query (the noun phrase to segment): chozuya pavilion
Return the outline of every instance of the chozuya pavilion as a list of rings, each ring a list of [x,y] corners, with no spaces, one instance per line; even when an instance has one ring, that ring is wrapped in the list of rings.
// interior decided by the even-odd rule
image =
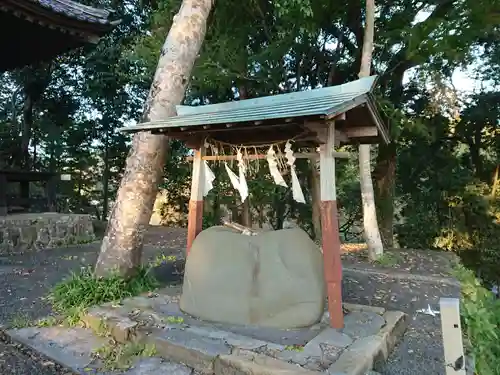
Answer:
[[[177,106],[177,116],[158,121],[126,127],[120,131],[132,133],[144,131],[166,134],[169,138],[182,140],[194,150],[191,196],[189,207],[186,269],[180,306],[183,311],[203,319],[241,324],[252,324],[290,328],[312,324],[323,314],[324,295],[328,295],[328,306],[331,327],[339,328],[343,327],[343,315],[341,290],[342,274],[335,181],[335,159],[349,156],[334,149],[342,144],[377,143],[390,141],[388,131],[380,117],[377,102],[373,94],[377,77],[372,76],[337,86],[217,104],[194,106]],[[311,159],[315,164],[319,158],[322,237],[322,254],[302,229],[270,231],[248,236],[238,235],[219,227],[213,227],[202,231],[203,199],[210,189],[215,178],[227,178],[239,193],[242,202],[249,194],[245,173],[259,159],[267,159],[270,173],[276,185],[291,186],[294,201],[305,203],[293,162],[299,158]],[[208,165],[208,161],[224,163],[227,171],[216,177]],[[235,160],[240,175],[231,171],[231,167],[226,164],[228,160]],[[226,222],[225,226],[234,228],[234,223]],[[240,227],[243,234],[251,231]]]

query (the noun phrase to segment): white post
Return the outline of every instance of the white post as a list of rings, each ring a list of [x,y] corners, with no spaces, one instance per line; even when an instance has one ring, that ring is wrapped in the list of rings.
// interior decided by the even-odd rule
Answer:
[[[459,299],[455,298],[440,298],[440,311],[445,362],[446,375],[466,375],[465,364],[465,357],[463,347],[462,331],[461,326],[459,306]]]
[[[191,187],[191,195],[189,205],[188,226],[186,257],[188,255],[192,244],[197,235],[202,231],[203,215],[203,204],[204,182],[204,174],[203,157],[205,153],[205,147],[203,143],[195,150],[193,162],[193,167]]]

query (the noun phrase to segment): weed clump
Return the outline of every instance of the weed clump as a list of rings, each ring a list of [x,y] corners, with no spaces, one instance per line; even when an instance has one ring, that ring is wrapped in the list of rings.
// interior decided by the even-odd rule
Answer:
[[[78,323],[82,314],[90,307],[108,302],[116,301],[120,301],[126,298],[136,296],[142,293],[156,289],[159,285],[157,281],[150,271],[151,268],[141,267],[133,278],[126,279],[115,273],[108,277],[97,277],[91,269],[84,269],[79,273],[71,273],[69,277],[54,287],[50,293],[49,298],[55,311],[65,317],[68,324],[73,325]]]
[[[475,369],[476,373],[488,375],[500,375],[500,301],[488,290],[481,284],[472,271],[468,270],[462,266],[458,266],[455,272],[455,275],[461,283],[462,294],[461,303],[461,313],[462,323],[465,329],[466,343],[466,350],[474,358]]]
[[[157,353],[156,348],[154,345],[132,342],[125,344],[119,344],[115,342],[105,345],[104,345],[93,352],[93,357],[101,361],[103,365],[104,369],[113,371],[116,370],[124,370],[129,369],[136,358],[145,357],[154,357]]]

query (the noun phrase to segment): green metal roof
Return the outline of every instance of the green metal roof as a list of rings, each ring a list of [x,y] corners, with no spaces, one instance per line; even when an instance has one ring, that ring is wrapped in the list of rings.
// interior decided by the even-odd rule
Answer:
[[[177,116],[171,117],[161,121],[156,121],[117,129],[123,132],[135,132],[143,130],[149,130],[223,124],[231,123],[232,124],[256,121],[314,116],[322,115],[329,116],[334,116],[370,100],[369,95],[372,91],[377,78],[376,76],[366,77],[341,85],[291,93],[223,103],[219,104],[192,106],[177,106]]]

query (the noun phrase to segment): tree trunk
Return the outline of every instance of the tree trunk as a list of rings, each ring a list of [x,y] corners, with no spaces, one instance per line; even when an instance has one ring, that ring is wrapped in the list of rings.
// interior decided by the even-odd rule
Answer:
[[[241,210],[241,224],[246,227],[251,228],[252,226],[252,218],[251,211],[250,194],[243,203],[242,201]],[[238,88],[239,94],[239,98],[240,100],[244,100],[248,98],[248,93],[245,85],[241,84]]]
[[[310,167],[311,171],[310,176],[310,183],[312,206],[312,223],[314,232],[315,240],[319,240],[322,238],[321,217],[321,207],[320,184],[320,172],[317,166],[318,161],[311,160],[311,164]]]
[[[23,108],[23,127],[21,143],[22,153],[22,159],[20,163],[25,170],[30,170],[30,158],[29,147],[31,139],[31,132],[33,124],[33,98],[28,92],[25,97]]]
[[[251,208],[249,197],[247,197],[247,199],[242,203],[242,207],[241,224],[246,227],[250,228],[252,227],[252,223]]]
[[[103,181],[102,185],[103,203],[102,221],[106,221],[109,208],[109,176],[110,172],[109,159],[109,127],[107,123],[105,127],[104,152],[104,162]]]
[[[371,174],[371,158],[370,145],[359,145],[359,162],[362,202],[363,204],[363,214],[364,236],[368,249],[370,259],[375,260],[383,254],[383,246],[379,230],[377,219],[373,184]],[[374,40],[374,28],[375,6],[374,0],[366,0],[366,10],[365,31],[361,59],[361,65],[359,75],[360,78],[370,76],[372,55]]]
[[[394,247],[394,233],[393,229],[394,209],[394,197],[396,166],[396,149],[395,144],[393,144],[379,146],[379,150],[377,158],[377,162],[373,174],[373,178],[375,182],[375,197],[377,205],[377,211],[380,222],[380,232],[383,244],[386,248],[390,248]]]
[[[149,132],[136,133],[126,162],[125,171],[117,195],[116,202],[110,217],[95,270],[97,276],[104,276],[115,270],[125,277],[132,276],[141,262],[143,238],[149,222],[168,151],[168,138],[162,135],[155,135]],[[157,68],[144,110],[143,122],[158,120],[177,115],[175,106],[182,102],[192,69],[205,37],[207,20],[213,4],[213,0],[184,0],[178,13],[173,19],[173,23],[162,48]]]
[[[491,192],[491,196],[493,199],[496,195],[497,189],[499,185],[499,179],[500,165],[499,163],[496,167],[493,178],[492,188]]]

